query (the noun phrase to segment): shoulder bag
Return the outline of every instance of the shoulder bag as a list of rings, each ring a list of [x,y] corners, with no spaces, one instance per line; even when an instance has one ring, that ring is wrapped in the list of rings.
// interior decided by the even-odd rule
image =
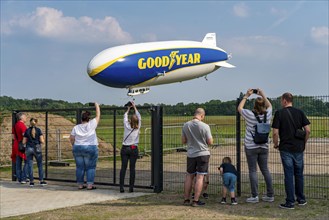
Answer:
[[[287,109],[288,113],[291,120],[295,129],[295,133],[294,134],[295,138],[303,140],[305,140],[306,133],[304,129],[296,128],[296,125],[288,108]]]
[[[25,153],[25,147],[23,143],[21,142],[23,141],[19,141],[18,145],[18,149],[21,153]],[[18,142],[18,137],[16,132],[16,128],[14,125],[14,127],[15,136],[17,140]]]

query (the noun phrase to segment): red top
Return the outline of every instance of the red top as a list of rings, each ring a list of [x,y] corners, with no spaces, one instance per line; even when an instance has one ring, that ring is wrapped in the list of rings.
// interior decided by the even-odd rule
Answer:
[[[13,162],[17,161],[16,160],[16,156],[19,156],[25,160],[26,160],[26,155],[18,150],[18,143],[23,140],[23,136],[27,128],[25,124],[21,121],[18,121],[12,129],[12,133],[14,137],[14,143],[12,149],[12,153],[11,157]],[[16,129],[16,134],[15,132]]]

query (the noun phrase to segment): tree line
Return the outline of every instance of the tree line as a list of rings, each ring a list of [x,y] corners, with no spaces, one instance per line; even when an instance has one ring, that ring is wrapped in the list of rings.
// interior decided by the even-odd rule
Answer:
[[[191,103],[185,104],[182,102],[173,105],[163,104],[156,104],[163,106],[165,116],[166,115],[193,115],[196,108],[203,107],[206,111],[206,115],[235,115],[237,106],[240,98],[244,95],[241,93],[239,99],[227,101],[216,100],[212,100],[202,103]],[[3,113],[9,113],[14,110],[23,110],[46,109],[69,109],[89,107],[88,103],[74,102],[69,102],[61,100],[43,99],[39,98],[30,100],[26,99],[17,99],[7,96],[0,96],[0,111]],[[305,96],[294,96],[294,106],[301,109],[309,116],[329,116],[329,96],[319,96],[315,97]],[[273,111],[280,109],[281,107],[280,97],[275,98],[269,98],[273,106]],[[247,100],[246,108],[252,109],[253,105],[253,99]],[[101,107],[117,108],[123,106],[109,105],[101,105]],[[137,105],[145,107],[150,106],[155,104],[145,103],[142,105]]]

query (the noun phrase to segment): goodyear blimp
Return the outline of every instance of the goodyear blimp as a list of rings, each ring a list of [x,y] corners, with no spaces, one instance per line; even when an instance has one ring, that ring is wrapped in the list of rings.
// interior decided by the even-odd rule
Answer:
[[[222,67],[232,68],[234,66],[228,63],[229,55],[222,49],[216,46],[216,33],[208,33],[204,38],[202,42],[190,41],[170,41],[154,42],[131,44],[118,46],[106,49],[97,54],[88,64],[87,71],[90,77],[97,82],[110,87],[121,88],[128,88],[128,95],[133,96],[149,92],[150,86],[184,81],[204,76]]]

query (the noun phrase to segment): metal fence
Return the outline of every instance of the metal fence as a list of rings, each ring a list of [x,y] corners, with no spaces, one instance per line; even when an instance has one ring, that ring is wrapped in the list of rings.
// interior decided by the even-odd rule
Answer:
[[[304,171],[305,183],[305,191],[308,198],[327,198],[329,193],[329,111],[329,96],[323,96],[319,97],[294,97],[294,106],[305,111],[311,123],[311,135],[305,151],[305,167]],[[231,157],[233,163],[237,168],[240,174],[238,179],[237,188],[238,194],[243,195],[250,195],[250,190],[248,169],[243,144],[243,140],[245,133],[245,121],[237,112],[235,116],[206,116],[205,122],[210,125],[214,139],[214,146],[210,148],[211,153],[209,170],[210,178],[210,183],[208,187],[208,193],[217,194],[221,192],[222,182],[217,168],[221,164],[222,158],[227,156]],[[164,112],[164,161],[164,190],[183,192],[183,186],[186,168],[186,153],[182,150],[182,146],[180,142],[181,132],[181,128],[184,122],[191,120],[192,116],[176,116],[178,117],[168,116]],[[269,168],[272,175],[275,195],[285,195],[283,170],[278,150],[274,150],[270,134]],[[259,194],[266,194],[265,182],[259,170],[258,172],[259,184]],[[273,106],[273,113],[280,108],[280,99],[270,99]],[[246,104],[246,108],[252,109],[253,103],[252,99]],[[239,98],[236,105],[240,102]]]
[[[74,125],[80,122],[82,110],[90,110],[94,116],[94,109],[67,109],[63,110],[47,110],[43,111],[39,110],[30,110],[24,111],[28,118],[34,117],[38,119],[38,126],[43,132],[46,142],[43,148],[45,179],[50,180],[70,182],[75,182],[75,163],[72,152],[72,148],[69,141],[70,134]],[[136,172],[135,187],[140,188],[152,189],[156,192],[162,191],[162,168],[154,162],[161,161],[161,152],[157,149],[161,149],[161,131],[161,120],[162,108],[158,106],[152,107],[143,107],[139,108],[139,112],[143,115],[142,122],[138,164],[136,164]],[[99,158],[96,171],[95,182],[97,184],[119,186],[119,176],[121,165],[120,151],[123,138],[123,115],[126,109],[120,108],[101,108],[102,116],[96,131],[98,137],[99,147]],[[15,182],[15,165],[13,162],[12,178]],[[129,167],[127,170],[125,183],[127,184],[129,180]],[[19,111],[14,111],[12,117],[15,124],[15,114]],[[37,173],[37,169],[34,169],[35,176]],[[148,130],[145,135],[143,130]]]
[[[184,123],[192,118],[192,115],[173,116],[167,114],[164,108],[162,117],[162,107],[141,107],[140,111],[142,116],[142,126],[140,136],[140,157],[136,165],[136,186],[161,191],[163,183],[163,190],[182,193],[186,169],[186,148],[181,143],[181,130]],[[295,97],[293,105],[305,111],[311,123],[311,135],[305,153],[305,191],[308,198],[327,198],[329,191],[329,95],[319,97]],[[237,188],[238,193],[242,195],[250,195],[248,169],[243,144],[243,140],[245,133],[245,122],[239,114],[233,112],[231,116],[206,116],[205,122],[210,125],[214,139],[214,145],[210,148],[211,154],[209,171],[210,181],[208,193],[217,194],[221,191],[222,183],[218,169],[223,157],[229,156],[240,173]],[[29,117],[39,118],[39,125],[45,133],[47,142],[44,155],[45,176],[49,179],[75,182],[75,165],[70,144],[68,138],[73,126],[78,122],[82,109],[64,110],[42,110],[26,111]],[[120,108],[103,108],[101,120],[97,130],[99,141],[99,160],[96,173],[96,183],[110,185],[118,185],[120,165],[119,150],[121,146],[123,132],[122,121],[124,109]],[[275,195],[284,195],[284,177],[279,152],[273,149],[272,143],[270,143],[269,166],[273,179]],[[1,148],[0,167],[10,163],[11,143],[11,127],[1,127]],[[259,194],[265,193],[265,182],[259,171]],[[280,108],[280,99],[270,99],[273,106],[273,112]],[[253,104],[252,100],[247,102],[246,107],[251,109]],[[12,115],[3,117],[3,120],[12,121]],[[125,178],[129,178],[128,171]]]

